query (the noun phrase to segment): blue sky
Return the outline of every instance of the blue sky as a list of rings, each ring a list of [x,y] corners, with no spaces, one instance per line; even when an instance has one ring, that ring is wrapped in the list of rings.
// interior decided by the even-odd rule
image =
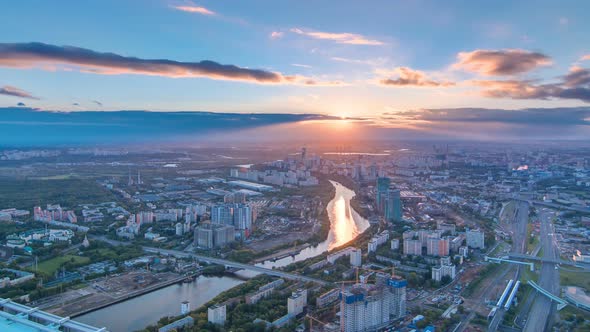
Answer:
[[[590,2],[582,1],[287,1],[227,1],[215,0],[193,1],[144,0],[128,1],[15,1],[3,1],[0,13],[0,106],[14,106],[20,102],[32,107],[50,110],[109,110],[132,109],[174,111],[317,113],[339,116],[369,116],[420,109],[478,108],[482,107],[508,109],[587,106],[590,101],[589,79],[590,56],[590,23],[587,18]],[[130,62],[144,68],[147,63],[126,58],[172,60],[175,68],[155,68],[151,62],[148,70],[124,67]],[[48,56],[48,47],[71,46],[93,52],[90,58],[68,49],[60,57]],[[223,69],[223,73],[207,64],[191,65],[205,60],[237,67]],[[106,51],[124,58],[101,62]],[[44,43],[31,50],[31,42]],[[176,76],[189,68],[192,74]],[[257,74],[271,75],[272,79],[260,78]]]

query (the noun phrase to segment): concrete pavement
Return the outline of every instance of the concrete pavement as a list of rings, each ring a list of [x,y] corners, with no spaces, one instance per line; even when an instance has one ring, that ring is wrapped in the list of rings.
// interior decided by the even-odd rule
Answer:
[[[540,214],[540,220],[541,224],[540,231],[541,245],[543,249],[543,258],[549,260],[542,263],[538,285],[555,295],[559,295],[559,271],[555,268],[555,264],[550,260],[555,260],[559,258],[559,252],[555,238],[555,232],[552,222],[554,214],[544,208]],[[539,293],[535,293],[535,298],[524,329],[525,332],[533,332],[549,330],[552,325],[556,309],[556,304],[552,302],[549,298]]]
[[[527,202],[519,201],[513,220],[512,229],[512,249],[511,254],[523,254],[526,250],[527,227],[529,216],[530,206]],[[504,318],[505,312],[504,306],[498,308],[496,314],[488,327],[488,331],[497,331]],[[512,280],[518,280],[521,272],[521,268],[529,268],[527,267],[516,266]]]

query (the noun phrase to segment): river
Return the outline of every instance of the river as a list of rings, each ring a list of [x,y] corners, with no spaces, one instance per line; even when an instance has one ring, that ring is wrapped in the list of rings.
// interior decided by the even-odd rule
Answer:
[[[155,323],[164,316],[175,316],[180,314],[180,302],[187,300],[191,302],[191,309],[195,309],[207,302],[220,293],[244,282],[238,278],[226,277],[207,277],[201,276],[191,283],[175,284],[137,297],[75,318],[77,320],[95,326],[105,326],[113,332],[138,330]],[[269,268],[285,266],[292,263],[317,256],[327,251],[340,246],[352,240],[369,227],[368,221],[360,216],[350,205],[350,200],[356,195],[353,191],[337,182],[330,181],[335,188],[335,197],[326,205],[331,224],[327,239],[316,246],[306,248],[296,255],[275,261],[267,261],[257,265]],[[239,277],[251,277],[257,274],[249,271],[238,271]]]
[[[355,238],[369,227],[369,222],[358,214],[350,205],[350,201],[355,195],[354,191],[334,181],[330,181],[335,188],[335,197],[328,203],[327,208],[331,224],[329,233],[327,239],[314,247],[309,247],[301,251],[299,254],[274,261],[267,261],[256,265],[270,268],[275,268],[285,266],[289,264],[317,256],[327,251],[343,245]]]
[[[174,284],[152,292],[73,318],[78,321],[99,327],[106,327],[112,332],[122,332],[139,330],[156,323],[161,318],[167,316],[180,316],[180,306],[182,301],[190,301],[191,309],[196,309],[224,291],[245,282],[237,278],[225,276],[221,277],[210,277],[200,276],[190,283],[182,283]]]

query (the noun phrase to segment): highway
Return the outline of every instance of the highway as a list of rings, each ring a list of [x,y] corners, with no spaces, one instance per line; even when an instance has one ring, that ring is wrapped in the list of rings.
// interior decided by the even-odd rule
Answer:
[[[330,285],[331,283],[326,281],[286,272],[280,270],[264,268],[259,266],[248,264],[240,263],[228,260],[195,254],[190,252],[157,248],[152,247],[142,246],[143,250],[146,252],[157,254],[158,253],[181,258],[191,257],[202,262],[207,262],[220,265],[226,265],[224,266],[248,270],[274,276],[281,277],[286,279],[307,282],[312,282],[323,285]],[[129,245],[129,243],[109,239],[103,236],[92,236],[93,239],[103,241],[115,246],[120,245]]]
[[[568,206],[554,203],[528,199],[517,194],[518,195],[501,195],[505,198],[514,199],[520,201],[527,202],[530,204],[537,205],[554,209],[560,211],[566,210],[571,211],[585,213],[590,213],[590,208],[583,207],[579,206]]]
[[[322,280],[285,272],[278,270],[265,268],[253,265],[235,262],[228,260],[195,254],[194,253],[172,250],[149,247],[142,247],[144,251],[151,253],[156,253],[182,258],[191,257],[199,261],[211,263],[231,267],[248,270],[287,279],[308,282],[312,282],[324,285],[330,285],[331,283]]]
[[[559,271],[555,268],[556,264],[550,261],[559,259],[559,251],[555,237],[555,231],[552,221],[554,216],[553,212],[543,208],[539,214],[540,222],[540,239],[543,250],[543,258],[549,260],[542,263],[538,284],[543,288],[555,295],[559,295]],[[549,298],[539,293],[534,293],[535,298],[527,319],[524,331],[535,332],[549,330],[552,325],[556,310],[556,304],[552,302]]]
[[[530,209],[530,205],[526,202],[522,201],[518,201],[518,205],[513,218],[512,227],[512,242],[513,240],[511,254],[523,254],[526,250],[527,227]],[[502,304],[502,307],[498,308],[496,314],[488,327],[488,331],[497,331],[504,318],[505,310]],[[521,269],[529,267],[516,266],[512,277],[509,279],[518,280],[519,278]],[[505,280],[500,281],[505,285]]]
[[[542,257],[532,256],[538,253],[539,250],[532,252],[532,255],[520,254],[508,254],[511,259],[526,261],[528,260],[537,262],[559,264],[561,267],[566,266],[571,266],[577,268],[586,270],[587,273],[590,268],[590,264],[586,262],[578,262],[571,260],[565,260],[558,257],[559,253],[558,252],[556,258],[548,258],[545,256]],[[537,248],[540,249],[541,247]]]

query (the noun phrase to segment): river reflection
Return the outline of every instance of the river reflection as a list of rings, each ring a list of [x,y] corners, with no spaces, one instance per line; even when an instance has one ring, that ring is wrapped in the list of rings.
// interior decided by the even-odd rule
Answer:
[[[303,250],[298,254],[292,257],[288,257],[275,261],[267,261],[256,265],[268,268],[275,268],[285,266],[292,263],[317,256],[327,251],[343,245],[355,238],[369,227],[369,222],[358,214],[350,205],[350,201],[355,195],[354,191],[334,181],[330,181],[335,188],[335,197],[328,203],[327,208],[331,224],[329,233],[327,239],[316,246],[307,248]]]
[[[223,291],[231,288],[243,282],[239,279],[225,276],[220,278],[200,276],[195,282],[187,284],[176,284],[161,289],[75,318],[77,320],[95,326],[106,326],[112,332],[138,330],[155,323],[164,316],[175,316],[180,314],[180,303],[185,300],[189,300],[194,310]],[[355,196],[355,192],[336,182],[330,181],[335,188],[335,197],[328,203],[327,208],[331,224],[327,239],[316,246],[307,248],[295,256],[275,261],[267,261],[257,265],[269,268],[275,268],[285,266],[291,263],[317,256],[327,251],[340,246],[352,240],[369,227],[368,221],[360,216],[350,205],[350,200]],[[259,274],[254,272],[242,270],[235,274],[241,277],[249,278]]]
[[[204,304],[222,292],[243,283],[245,281],[232,277],[211,277],[199,276],[196,280],[190,283],[184,283],[174,284],[146,294],[76,317],[75,320],[95,326],[107,327],[109,331],[116,332],[134,331],[143,329],[147,326],[155,323],[161,318],[167,316],[180,316],[180,305],[182,301],[188,300],[193,310]]]

